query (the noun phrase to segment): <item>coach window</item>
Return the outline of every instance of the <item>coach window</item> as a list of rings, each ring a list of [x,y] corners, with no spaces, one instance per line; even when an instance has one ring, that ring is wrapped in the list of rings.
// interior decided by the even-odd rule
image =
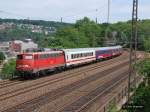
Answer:
[[[87,53],[87,56],[89,56],[89,53]]]
[[[80,53],[79,55],[78,53],[79,59],[81,57]]]
[[[81,54],[79,54],[79,58],[81,58]]]
[[[74,54],[74,58],[77,58],[77,54]]]
[[[74,55],[72,53],[71,58],[74,59]]]
[[[77,58],[77,54],[74,54],[74,59]]]
[[[79,58],[79,54],[77,54],[77,58]]]
[[[75,59],[76,58],[76,54],[73,54],[73,59]]]

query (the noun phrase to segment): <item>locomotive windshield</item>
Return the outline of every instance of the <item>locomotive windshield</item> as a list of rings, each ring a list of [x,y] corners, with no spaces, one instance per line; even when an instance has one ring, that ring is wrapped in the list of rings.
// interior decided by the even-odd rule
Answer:
[[[31,55],[27,55],[23,58],[29,60],[33,58],[33,56]]]
[[[23,60],[21,59],[29,60],[33,59],[33,56],[31,55],[17,55],[17,60]]]
[[[17,60],[19,60],[23,59],[23,55],[17,55]]]

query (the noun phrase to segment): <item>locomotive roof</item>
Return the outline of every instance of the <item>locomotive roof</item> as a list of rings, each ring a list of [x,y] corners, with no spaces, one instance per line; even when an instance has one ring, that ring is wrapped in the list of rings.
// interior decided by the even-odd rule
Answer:
[[[30,54],[28,55],[34,54],[32,55],[39,54],[45,54],[49,53],[47,54],[58,53],[62,53],[64,51],[49,51],[47,52],[31,52],[19,53],[20,54]]]

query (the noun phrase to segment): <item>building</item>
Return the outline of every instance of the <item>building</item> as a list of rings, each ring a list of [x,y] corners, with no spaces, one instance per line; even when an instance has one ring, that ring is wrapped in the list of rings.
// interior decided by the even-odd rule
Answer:
[[[1,24],[0,25],[0,30],[10,29],[14,27],[15,25],[12,23],[3,23]]]
[[[0,42],[0,50],[3,51],[8,51],[9,49],[9,42]]]
[[[17,52],[22,52],[30,48],[38,48],[38,45],[35,43],[30,39],[25,39],[24,41],[18,40],[11,41],[9,45],[11,50]]]
[[[0,51],[4,53],[5,57],[8,58],[15,57],[16,53],[9,48],[11,48],[9,42],[0,42]]]

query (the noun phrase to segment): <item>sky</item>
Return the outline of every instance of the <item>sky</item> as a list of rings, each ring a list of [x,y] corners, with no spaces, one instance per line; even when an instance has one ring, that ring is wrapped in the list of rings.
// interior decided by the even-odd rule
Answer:
[[[107,7],[108,1],[106,0],[0,0],[0,18],[7,18],[22,19],[26,19],[41,20],[56,21],[60,21],[62,16],[62,18],[63,22],[72,23],[73,23],[77,20],[81,19],[86,16],[93,20],[97,17],[99,23],[102,23],[107,21]],[[120,21],[126,21],[131,19],[132,11],[132,4],[133,0],[110,0],[111,5],[110,6],[111,11],[110,12],[110,22],[112,23]],[[150,0],[139,0],[139,11],[138,15],[139,19],[149,19],[150,17]]]

